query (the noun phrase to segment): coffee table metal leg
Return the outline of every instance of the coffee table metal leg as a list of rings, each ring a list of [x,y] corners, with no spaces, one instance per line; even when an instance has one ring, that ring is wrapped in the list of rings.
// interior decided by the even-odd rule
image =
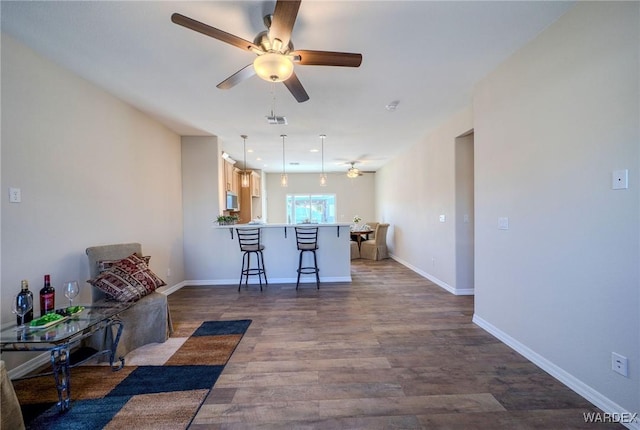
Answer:
[[[122,321],[117,318],[113,318],[109,323],[109,327],[117,326],[117,331],[111,346],[111,351],[109,359],[110,365],[113,370],[119,370],[123,368],[125,363],[124,357],[118,357],[119,363],[114,365],[114,361],[116,361],[116,357],[117,349],[124,325]]]
[[[67,411],[70,407],[71,390],[70,381],[70,374],[69,361],[70,357],[69,350],[69,345],[64,344],[51,350],[51,363],[59,400],[57,405],[60,411]]]

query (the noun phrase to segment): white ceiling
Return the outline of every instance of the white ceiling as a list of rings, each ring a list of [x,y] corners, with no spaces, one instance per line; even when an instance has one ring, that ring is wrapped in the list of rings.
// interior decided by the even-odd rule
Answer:
[[[149,1],[137,2],[115,1],[1,2],[2,31],[161,121],[181,135],[217,135],[226,151],[242,163],[243,155],[241,134],[247,134],[248,166],[274,172],[282,171],[282,134],[286,134],[286,172],[320,172],[321,156],[310,149],[320,149],[320,134],[325,134],[325,171],[346,171],[345,161],[361,160],[356,166],[364,170],[375,170],[419,140],[446,118],[470,104],[474,84],[568,10],[574,2],[544,1],[302,1],[292,37],[295,48],[363,53],[361,68],[296,66],[296,73],[311,99],[298,104],[282,84],[271,84],[255,76],[229,90],[218,90],[215,85],[254,60],[255,55],[172,23],[169,18],[174,11],[251,41],[264,27],[261,17],[273,11],[275,1]],[[286,116],[289,125],[268,125],[265,117],[272,111],[275,87],[275,114]],[[393,113],[384,106],[396,100],[400,103]]]

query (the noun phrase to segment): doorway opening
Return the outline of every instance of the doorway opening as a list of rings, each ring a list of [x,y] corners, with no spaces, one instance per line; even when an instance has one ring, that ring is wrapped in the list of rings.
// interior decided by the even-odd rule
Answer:
[[[456,256],[456,294],[474,295],[474,131],[471,130],[455,138],[455,218]]]

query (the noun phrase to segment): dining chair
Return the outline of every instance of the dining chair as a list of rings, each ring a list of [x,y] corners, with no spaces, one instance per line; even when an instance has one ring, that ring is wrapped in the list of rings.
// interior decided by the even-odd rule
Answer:
[[[366,222],[365,225],[368,225],[373,232],[374,233],[369,234],[368,238],[366,239],[370,240],[375,238],[375,234],[376,228],[379,223],[380,222]]]
[[[351,260],[360,258],[360,250],[358,246],[358,243],[354,241],[350,241],[350,258]]]
[[[379,260],[389,258],[387,245],[386,242],[386,236],[389,225],[388,223],[380,223],[376,226],[375,233],[375,238],[364,241],[361,243],[360,252],[360,257],[364,259]]]

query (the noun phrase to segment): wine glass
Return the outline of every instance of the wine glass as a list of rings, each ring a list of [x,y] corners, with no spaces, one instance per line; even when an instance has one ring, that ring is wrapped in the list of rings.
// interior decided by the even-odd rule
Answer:
[[[24,316],[32,309],[33,305],[33,300],[31,296],[27,294],[19,294],[14,297],[12,304],[12,312],[20,317],[21,322],[17,329],[25,329]]]
[[[64,294],[69,300],[69,307],[72,307],[73,298],[75,298],[79,293],[79,286],[77,281],[69,281],[65,283],[64,290]]]

